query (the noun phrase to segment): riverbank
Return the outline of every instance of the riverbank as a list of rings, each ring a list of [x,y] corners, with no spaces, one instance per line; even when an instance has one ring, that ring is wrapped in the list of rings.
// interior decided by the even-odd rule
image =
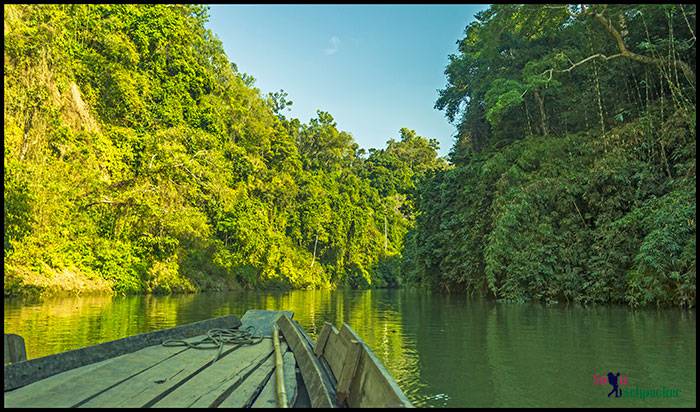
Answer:
[[[42,272],[9,266],[5,266],[4,281],[4,297],[22,297],[31,298],[53,296],[63,296],[89,294],[113,294],[111,282],[75,269],[56,270],[46,266]]]
[[[390,290],[401,289],[417,292],[432,289],[428,286],[415,283],[401,284],[393,286],[355,288],[338,286],[296,288],[280,283],[269,284],[265,286],[243,286],[230,277],[200,275],[192,277],[186,277],[178,273],[170,273],[170,276],[153,279],[141,289],[132,289],[125,291],[115,290],[115,283],[105,279],[102,275],[91,272],[82,271],[74,267],[57,270],[45,265],[39,270],[31,270],[27,268],[5,265],[4,278],[4,297],[11,299],[26,299],[32,302],[46,300],[85,296],[167,296],[190,295],[204,293],[230,292],[271,293],[311,290]],[[568,307],[591,307],[630,306],[619,302],[578,302],[532,301],[528,302],[504,299],[496,299],[481,296],[480,299],[491,300],[495,303],[524,305],[531,304],[553,307],[561,305]],[[453,291],[438,289],[431,292],[456,297],[474,297],[475,293],[464,290]],[[672,304],[649,304],[637,306],[637,308],[652,307],[668,309],[679,307]],[[694,311],[695,305],[680,307]]]
[[[96,273],[83,271],[74,267],[57,269],[44,265],[38,270],[10,265],[5,265],[4,278],[4,298],[27,298],[34,299],[41,298],[92,295],[96,294],[105,295],[117,294],[122,295],[146,295],[151,294],[162,295],[195,293],[209,291],[232,291],[243,289],[235,280],[221,277],[206,278],[206,277],[190,279],[175,272],[147,283],[140,289],[131,289],[126,293],[115,290],[115,282],[107,279]]]

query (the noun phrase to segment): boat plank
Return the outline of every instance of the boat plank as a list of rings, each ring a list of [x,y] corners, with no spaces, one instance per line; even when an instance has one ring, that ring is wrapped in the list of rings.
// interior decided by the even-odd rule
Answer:
[[[285,339],[293,351],[304,381],[312,407],[335,407],[335,401],[331,398],[332,389],[329,383],[324,377],[319,360],[314,355],[311,347],[305,338],[289,317],[283,316],[276,321]]]
[[[170,347],[152,346],[137,351],[64,372],[5,393],[5,406],[38,407],[69,407],[112,386],[136,376],[170,357],[186,350],[181,347]]]
[[[4,334],[4,363],[14,363],[27,360],[25,343],[23,338],[19,335],[13,334]]]
[[[293,317],[293,312],[289,311],[280,311],[262,310],[252,309],[247,311],[241,318],[242,327],[252,326],[256,328],[259,333],[266,337],[271,337],[273,326],[279,317],[285,315],[291,318]]]
[[[365,343],[348,325],[344,324],[340,334],[348,340],[355,340],[359,342],[362,348],[354,375],[351,381],[347,401],[349,407],[413,407],[386,369]]]
[[[166,339],[181,339],[201,335],[213,328],[228,328],[241,326],[241,322],[236,316],[230,315],[201,321],[161,330],[144,333],[65,352],[6,365],[4,367],[4,391],[9,391],[63,372],[116,357],[125,354],[134,352],[144,348],[159,344]]]
[[[23,406],[29,400],[38,396],[48,396],[59,388],[63,383],[80,375],[88,374],[93,370],[102,367],[104,364],[114,362],[117,358],[113,358],[81,367],[73,369],[31,384],[11,391],[4,392],[4,403],[6,407],[15,406]],[[119,358],[126,356],[122,354]]]
[[[322,357],[328,364],[336,380],[336,381],[340,378],[343,368],[348,350],[348,342],[342,338],[340,334],[335,327],[331,326],[331,331],[328,336],[326,346]]]
[[[283,361],[284,363],[284,371],[285,387],[288,398],[289,406],[292,407],[295,403],[297,398],[298,390],[298,386],[296,376],[297,363],[293,352],[289,351],[285,353]]]
[[[275,380],[272,376],[267,382],[264,387],[260,394],[250,408],[277,408],[277,401],[275,387]]]
[[[248,376],[240,385],[217,405],[214,406],[221,408],[237,408],[250,407],[253,403],[269,380],[275,382],[272,376],[274,372],[275,362],[274,356],[269,356],[265,361]],[[280,345],[281,350],[287,351],[287,345],[283,341]]]
[[[318,337],[317,342],[314,348],[314,352],[317,357],[322,356],[329,336],[331,332],[334,328],[331,323],[325,322],[323,327]]]
[[[254,369],[256,365],[272,353],[272,344],[269,339],[265,339],[259,344],[241,347],[227,356],[219,360],[202,373],[195,376],[171,393],[154,403],[152,407],[208,407],[213,403],[229,388]]]
[[[138,375],[133,377],[98,394],[92,396],[81,401],[78,406],[85,407],[142,407],[164,393],[174,390],[193,378],[203,373],[210,367],[219,351],[214,349],[188,349],[173,356]],[[219,362],[232,352],[237,349],[233,346],[224,347]]]
[[[361,356],[362,348],[361,344],[355,340],[350,340],[347,349],[344,361],[343,369],[338,378],[336,392],[337,390],[337,400],[342,403],[346,401],[352,380],[353,379]]]
[[[296,399],[296,393],[297,389],[296,382],[296,362],[293,353],[289,351],[283,355],[283,365],[285,389],[287,396],[289,407],[293,406]],[[277,406],[276,384],[275,379],[269,379],[262,391],[251,407],[254,408],[276,408]]]

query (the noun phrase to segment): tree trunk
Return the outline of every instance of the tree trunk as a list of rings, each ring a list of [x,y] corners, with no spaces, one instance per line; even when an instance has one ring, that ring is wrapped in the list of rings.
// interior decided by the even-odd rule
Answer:
[[[24,160],[27,153],[30,145],[29,138],[29,133],[32,127],[34,116],[35,110],[31,109],[25,112],[25,119],[23,131],[23,135],[22,144],[20,149],[19,160]]]
[[[531,120],[527,104],[527,100],[523,98],[523,102],[525,110],[527,122],[528,130],[528,134],[531,135],[533,134],[532,129]]]
[[[386,213],[384,216],[384,235],[385,239],[384,244],[384,252],[386,255],[388,246],[387,227],[387,222]]]
[[[599,78],[597,68],[595,61],[593,63],[595,79],[596,92],[597,96],[598,107],[600,124],[601,128],[601,133],[604,134],[605,132],[605,126],[603,110],[601,94],[600,87]]]
[[[316,234],[315,240],[313,253],[313,257],[311,266],[312,268],[315,262],[316,254],[317,247],[318,235],[318,234]]]
[[[547,119],[544,104],[544,99],[541,95],[538,90],[534,90],[534,95],[537,101],[540,113],[541,129],[544,136],[548,136]]]

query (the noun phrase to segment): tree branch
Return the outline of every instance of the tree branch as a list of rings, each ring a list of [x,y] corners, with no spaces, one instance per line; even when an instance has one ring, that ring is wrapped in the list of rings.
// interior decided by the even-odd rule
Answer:
[[[542,76],[549,73],[548,82],[552,79],[553,72],[562,73],[571,72],[575,68],[583,64],[596,58],[600,58],[606,61],[619,57],[623,57],[623,53],[614,54],[616,55],[607,56],[601,53],[597,53],[597,54],[589,56],[578,62],[573,64],[567,69],[557,69],[551,68],[546,70],[539,75]]]
[[[80,207],[80,210],[84,210],[93,206],[100,204],[107,204],[117,206],[128,206],[133,205],[133,201],[131,199],[126,201],[115,201],[108,199],[103,199],[101,200],[97,200],[87,204]]]
[[[613,38],[620,53],[609,56],[599,53],[590,56],[578,62],[573,64],[568,69],[560,69],[550,68],[541,73],[540,76],[548,75],[547,82],[551,81],[554,72],[561,73],[570,72],[578,66],[597,58],[600,58],[606,61],[611,60],[615,58],[622,57],[645,64],[663,66],[665,62],[661,59],[641,55],[629,50],[626,46],[623,38],[619,31],[612,25],[611,21],[606,18],[600,13],[593,11],[589,8],[584,10],[582,14],[591,15]],[[686,63],[680,60],[675,60],[676,64],[680,67],[683,73],[691,85],[695,86],[695,74],[690,66]],[[527,90],[520,96],[522,97],[529,91]],[[560,8],[551,5],[550,8]],[[570,12],[566,6],[560,6],[567,9]]]
[[[653,58],[635,53],[629,50],[624,43],[622,36],[612,24],[610,20],[607,19],[600,13],[593,12],[592,16],[614,39],[620,52],[619,55],[641,63],[662,66],[665,62],[661,59]],[[688,64],[680,60],[675,60],[677,65],[679,66],[690,83],[694,86],[695,84],[695,74]]]

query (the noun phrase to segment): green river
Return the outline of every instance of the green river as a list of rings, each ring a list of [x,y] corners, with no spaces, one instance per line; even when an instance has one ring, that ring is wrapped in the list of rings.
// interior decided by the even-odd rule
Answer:
[[[575,306],[544,306],[537,304],[507,304],[460,296],[443,296],[415,290],[316,290],[283,292],[257,291],[214,293],[172,296],[92,296],[46,299],[39,302],[4,299],[4,333],[17,333],[25,338],[30,359],[145,332],[229,314],[241,315],[249,309],[293,310],[295,318],[314,339],[326,320],[340,327],[345,321],[363,338],[392,374],[414,405],[424,407],[557,407],[696,406],[696,311],[648,309],[635,311],[625,307],[609,306],[586,308]],[[606,383],[594,383],[594,374],[606,375],[610,370],[628,379],[620,398],[606,397],[612,387]],[[638,395],[642,389],[666,391],[644,399]]]

